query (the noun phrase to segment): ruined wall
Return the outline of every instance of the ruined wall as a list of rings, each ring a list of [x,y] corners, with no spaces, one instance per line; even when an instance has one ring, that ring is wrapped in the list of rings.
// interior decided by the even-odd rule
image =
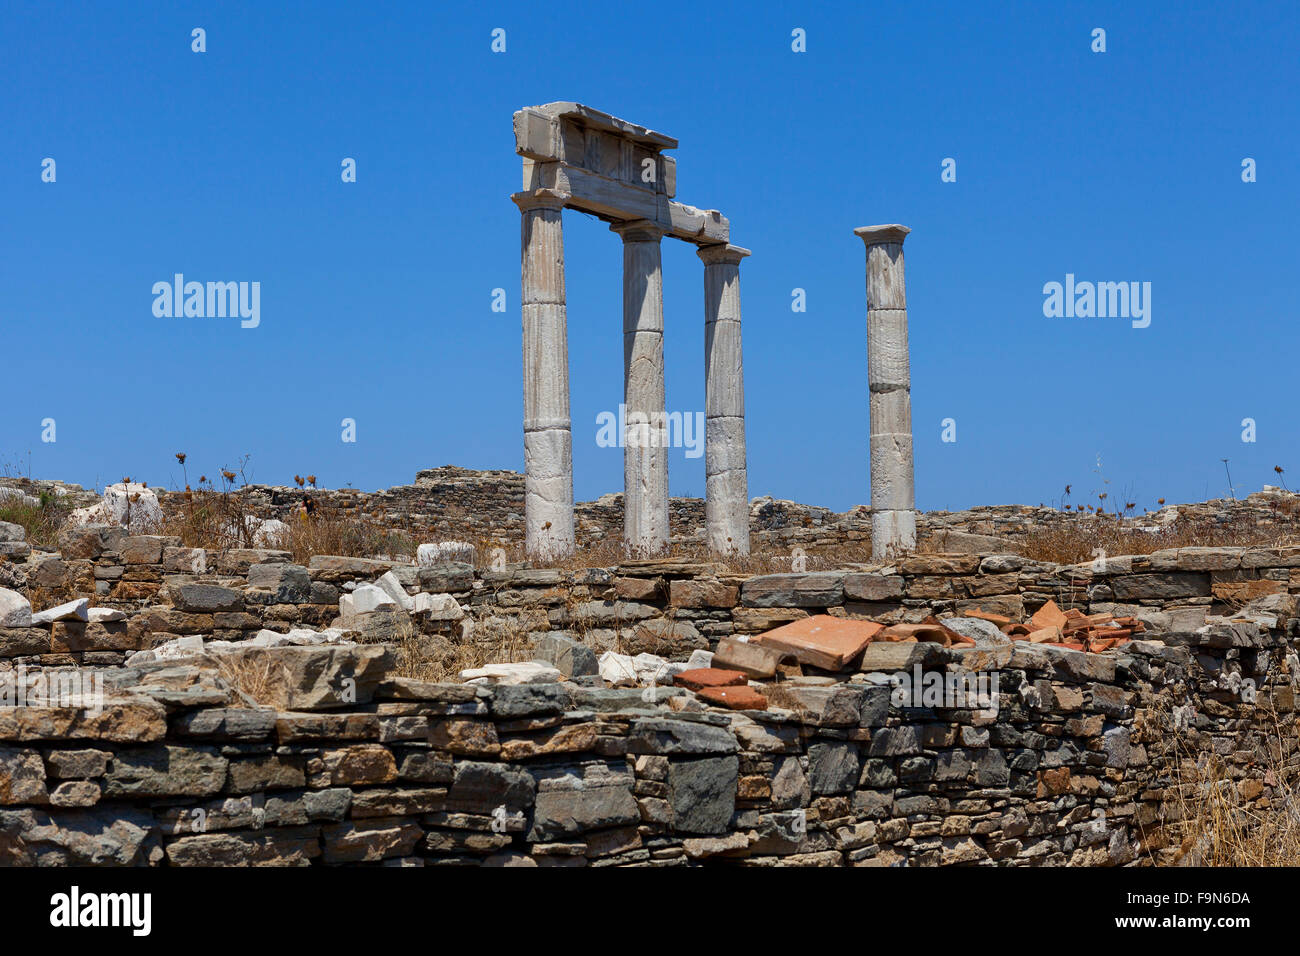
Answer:
[[[994,719],[963,710],[899,710],[876,673],[850,682],[793,689],[799,710],[745,713],[681,710],[686,692],[584,687],[571,682],[491,687],[385,679],[382,658],[333,662],[357,680],[357,704],[341,706],[300,668],[316,649],[296,648],[264,652],[294,659],[295,693],[281,710],[233,707],[212,672],[186,664],[152,665],[118,675],[108,707],[95,719],[60,709],[0,709],[0,857],[10,864],[422,864],[472,862],[521,865],[722,864],[788,865],[1005,863],[1017,865],[1142,863],[1168,853],[1159,824],[1168,810],[1179,737],[1187,753],[1216,752],[1228,763],[1242,796],[1263,805],[1273,795],[1260,741],[1276,735],[1276,719],[1291,727],[1292,685],[1282,666],[1285,639],[1242,626],[1179,637],[1184,643],[1137,642],[1123,653],[1099,655],[1021,644],[978,660],[1011,689]],[[1262,678],[1258,701],[1246,704],[1218,680],[1225,665]],[[898,645],[935,668],[948,653],[929,645]],[[1191,725],[1180,736],[1171,733],[1174,718]]]
[[[431,684],[395,675],[395,649],[383,643],[392,616],[368,616],[351,635],[363,642],[315,646],[253,646],[258,629],[330,624],[347,585],[388,571],[391,563],[324,556],[299,569],[275,552],[194,553],[153,537],[93,529],[71,539],[59,557],[33,554],[20,566],[35,586],[97,594],[97,606],[123,608],[123,621],[66,621],[0,629],[0,655],[38,675],[76,664],[100,676],[107,700],[100,714],[65,706],[0,707],[0,859],[21,864],[456,863],[543,865],[1137,864],[1174,858],[1161,824],[1177,815],[1178,754],[1218,754],[1241,798],[1262,807],[1276,797],[1277,769],[1294,765],[1293,681],[1297,673],[1291,592],[1300,587],[1300,550],[1191,549],[1109,561],[1104,569],[1036,565],[1013,556],[917,555],[887,573],[844,572],[735,578],[682,562],[640,562],[612,569],[475,571],[464,565],[398,569],[410,592],[452,593],[459,612],[438,611],[415,623],[423,640],[497,640],[495,628],[512,619],[530,641],[559,633],[588,647],[682,657],[731,633],[755,633],[815,610],[889,621],[972,606],[1023,614],[1052,597],[1064,606],[1137,613],[1152,636],[1098,655],[1021,642],[952,650],[928,643],[871,645],[856,672],[768,684],[769,710],[736,712],[709,707],[684,687],[612,687],[594,676],[524,685]],[[916,667],[998,675],[998,712],[891,704],[889,675]],[[127,658],[185,635],[244,642],[241,654]],[[1206,617],[1262,596],[1267,608],[1239,619]],[[251,677],[275,704],[257,707],[239,692]]]
[[[497,634],[504,626],[532,635],[557,629],[577,636],[597,650],[682,654],[713,647],[721,636],[758,633],[818,611],[891,623],[980,608],[1021,620],[1051,599],[1063,608],[1137,616],[1156,632],[1201,625],[1207,614],[1223,614],[1264,595],[1300,592],[1300,549],[1191,548],[1109,559],[1104,566],[1047,564],[1011,555],[913,555],[886,569],[745,576],[705,563],[674,560],[646,561],[572,571],[516,567],[503,571],[477,571],[467,564],[429,568],[375,559],[317,556],[304,568],[290,564],[288,552],[260,549],[215,552],[179,547],[178,539],[92,528],[65,535],[60,553],[32,551],[5,563],[6,586],[28,589],[38,609],[86,595],[97,606],[122,609],[126,620],[95,625],[65,620],[30,633],[22,627],[0,640],[0,655],[29,664],[121,663],[127,654],[182,635],[206,635],[224,640],[242,640],[265,628],[283,632],[295,626],[326,628],[338,614],[340,596],[354,583],[372,581],[391,570],[409,591],[454,595],[463,613],[439,618],[415,615],[419,631],[458,641]]]
[[[235,491],[259,517],[292,521],[305,497],[311,497],[346,516],[366,513],[378,522],[426,537],[521,544],[524,537],[523,505],[524,475],[510,470],[477,470],[448,466],[418,471],[415,483],[372,492],[355,489],[322,489],[253,485]],[[1080,528],[1080,522],[1114,523],[1113,515],[1097,519],[1052,507],[1001,504],[958,511],[923,511],[916,516],[920,550],[969,553],[1016,552],[1028,534],[1056,528]],[[750,501],[750,532],[757,552],[786,552],[797,546],[815,553],[818,549],[862,547],[863,561],[870,557],[871,509],[864,504],[843,512],[762,495]],[[1157,533],[1179,521],[1209,525],[1229,525],[1267,537],[1289,532],[1295,527],[1294,496],[1269,488],[1238,501],[1225,499],[1163,507],[1159,511],[1127,518],[1125,526]],[[575,505],[576,536],[580,547],[621,541],[623,525],[622,494],[611,494]],[[701,498],[670,498],[670,521],[674,543],[704,545],[705,501]],[[58,482],[0,479],[0,501],[8,488],[34,502],[41,493],[54,494],[79,507],[98,502],[98,496],[77,486]],[[183,508],[179,494],[156,488],[165,511]]]

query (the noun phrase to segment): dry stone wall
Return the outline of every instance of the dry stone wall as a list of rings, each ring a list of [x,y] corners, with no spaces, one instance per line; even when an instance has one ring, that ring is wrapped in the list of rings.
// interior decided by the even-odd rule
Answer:
[[[525,568],[479,573],[465,563],[421,568],[368,559],[319,557],[303,568],[276,551],[194,552],[167,539],[93,527],[68,537],[59,555],[34,552],[13,563],[40,607],[89,595],[97,614],[0,628],[3,693],[30,692],[24,706],[0,706],[0,859],[23,864],[743,865],[1140,864],[1179,857],[1164,826],[1178,815],[1172,789],[1189,767],[1179,756],[1216,753],[1241,798],[1264,806],[1275,797],[1276,768],[1294,765],[1295,593],[1300,587],[1300,550],[1191,549],[1109,560],[1104,567],[1043,566],[1012,555],[914,555],[886,569],[743,577],[675,560],[571,571]],[[710,706],[684,686],[611,686],[592,671],[603,650],[683,659],[733,635],[752,635],[811,613],[905,621],[972,608],[1023,616],[1051,598],[1062,606],[1139,616],[1150,636],[1098,655],[1016,641],[953,649],[927,643],[871,645],[851,673],[806,676],[767,686],[769,709],[737,712]],[[399,658],[414,641],[432,652],[509,633],[562,672],[534,684],[430,683],[401,676]],[[965,707],[899,706],[890,679],[899,672],[997,675],[997,713]],[[41,703],[40,691],[72,673],[102,689],[101,709]],[[363,609],[358,583],[397,579],[413,610]]]

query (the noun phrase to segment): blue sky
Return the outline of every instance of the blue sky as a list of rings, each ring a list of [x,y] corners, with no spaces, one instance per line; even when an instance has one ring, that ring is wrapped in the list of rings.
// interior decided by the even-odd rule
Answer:
[[[1099,491],[1143,506],[1226,494],[1225,456],[1240,494],[1275,481],[1274,464],[1300,475],[1292,358],[1300,341],[1296,304],[1299,8],[1295,4],[949,3],[799,5],[670,3],[553,8],[534,4],[59,4],[14,2],[0,38],[0,369],[0,457],[33,474],[98,485],[127,476],[165,486],[181,482],[173,453],[188,453],[191,479],[251,454],[250,477],[273,484],[314,472],[325,486],[389,487],[437,464],[522,469],[518,211],[508,198],[520,185],[510,115],[525,105],[572,99],[678,137],[678,199],[728,215],[733,241],[754,251],[741,267],[750,491],[843,509],[868,500],[864,253],[855,226],[898,221],[914,229],[906,243],[918,507],[1053,501],[1069,483],[1078,502]],[[622,400],[621,246],[605,224],[570,211],[565,217],[576,497],[622,490],[621,452],[596,445],[596,416]],[[664,240],[667,408],[703,409],[703,268],[690,245]],[[151,286],[180,272],[192,279],[261,282],[261,326],[247,330],[231,319],[155,318]],[[1152,322],[1044,317],[1042,285],[1070,273],[1080,280],[1151,282]],[[704,462],[675,449],[669,463],[672,494],[703,494]],[[341,158],[357,159],[357,183],[340,182]],[[191,52],[192,28],[207,30],[207,53]],[[508,290],[508,312],[490,310],[495,287]],[[792,289],[806,289],[807,313],[791,312]],[[1258,182],[1242,183],[1242,158],[1256,160]],[[957,182],[940,182],[944,158],[957,160]],[[956,419],[957,442],[941,442],[942,419]],[[43,158],[56,159],[57,182],[41,182]],[[791,51],[792,29],[806,30],[807,53]],[[341,419],[355,419],[357,442],[341,441]],[[507,30],[504,55],[489,48],[496,27]],[[56,442],[40,441],[44,418],[56,419]],[[1095,27],[1106,29],[1106,53],[1091,52]],[[1256,442],[1242,442],[1242,419],[1255,419]]]

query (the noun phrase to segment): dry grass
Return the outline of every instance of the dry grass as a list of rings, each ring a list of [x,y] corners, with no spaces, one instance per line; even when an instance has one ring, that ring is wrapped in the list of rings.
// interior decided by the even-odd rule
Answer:
[[[1021,553],[1032,560],[1069,564],[1081,563],[1095,559],[1099,550],[1110,556],[1149,554],[1162,549],[1201,546],[1217,547],[1238,546],[1273,548],[1300,543],[1300,526],[1289,521],[1281,528],[1259,526],[1251,515],[1242,513],[1225,522],[1206,520],[1178,520],[1158,531],[1141,531],[1131,522],[1107,515],[1088,515],[1066,516],[1050,525],[1037,527],[1021,540]]]
[[[788,710],[801,718],[811,711],[804,698],[796,695],[787,684],[781,683],[779,677],[778,680],[767,685],[763,691],[768,700],[770,707]]]
[[[248,460],[246,455],[241,461],[238,473],[222,467],[216,483],[204,475],[199,478],[197,488],[192,488],[187,479],[184,490],[159,495],[164,517],[159,533],[179,537],[184,546],[218,551],[254,546],[255,524],[242,495],[237,492],[237,479],[247,486],[244,470]],[[179,453],[176,457],[183,469],[186,456]]]
[[[165,519],[159,533],[180,537],[184,546],[219,551],[235,548],[264,547],[290,551],[295,562],[305,565],[313,555],[331,555],[353,557],[414,556],[417,543],[408,530],[390,527],[362,510],[337,507],[322,499],[311,515],[299,511],[288,517],[283,531],[274,533],[258,531],[258,517],[248,507],[243,495],[234,492],[234,488],[187,490],[166,495],[163,501]]]
[[[217,551],[249,546],[251,542],[246,516],[238,499],[217,492],[187,490],[165,497],[164,518],[159,534],[180,537],[183,546]],[[178,498],[181,506],[169,513],[167,509]]]
[[[231,706],[274,705],[280,700],[289,681],[289,672],[283,663],[276,663],[270,654],[240,654],[213,654],[218,672],[223,680],[243,698],[237,695]]]
[[[61,497],[47,492],[40,492],[38,506],[23,504],[18,499],[0,500],[0,521],[21,525],[26,533],[27,541],[35,547],[46,549],[56,549],[59,532],[72,509]]]
[[[1274,722],[1273,734],[1262,738],[1252,778],[1246,777],[1244,767],[1230,765],[1191,735],[1176,734],[1173,739],[1178,755],[1175,782],[1165,811],[1174,822],[1167,827],[1178,847],[1171,862],[1183,866],[1246,867],[1297,866],[1300,862],[1300,770],[1296,765],[1296,719],[1291,717],[1284,723]],[[1273,788],[1269,796],[1253,794],[1251,779],[1258,780],[1262,772],[1264,782]]]
[[[405,529],[389,527],[379,520],[364,512],[352,509],[345,510],[322,502],[310,516],[300,513],[286,520],[287,530],[268,542],[271,546],[291,552],[294,562],[305,565],[313,555],[331,555],[353,557],[371,557],[376,555],[413,557],[419,542]]]
[[[395,676],[433,682],[459,682],[459,674],[462,670],[481,667],[490,663],[526,662],[535,658],[535,649],[527,637],[527,629],[515,618],[496,624],[477,623],[471,635],[465,639],[420,633],[408,617],[398,616],[395,638],[392,642],[396,653]]]

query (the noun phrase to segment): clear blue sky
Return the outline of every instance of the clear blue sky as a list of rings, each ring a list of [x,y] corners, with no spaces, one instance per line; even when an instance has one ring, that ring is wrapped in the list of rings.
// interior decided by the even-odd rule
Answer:
[[[126,475],[166,486],[181,481],[173,453],[188,452],[191,479],[250,454],[253,480],[278,484],[314,472],[325,486],[390,487],[434,465],[522,469],[518,211],[507,197],[520,187],[510,114],[521,106],[573,99],[678,137],[678,199],[727,214],[734,242],[754,250],[742,268],[750,491],[843,509],[868,500],[864,251],[853,227],[898,221],[914,229],[906,243],[918,507],[1052,501],[1069,482],[1078,501],[1099,489],[1145,506],[1226,493],[1225,456],[1240,494],[1272,481],[1277,464],[1300,486],[1296,297],[1300,179],[1300,14],[1295,3],[857,3],[823,6],[668,2],[646,5],[239,3],[8,3],[0,43],[0,369],[0,455],[40,476],[100,485]],[[621,244],[602,222],[565,213],[576,494],[579,500],[622,489],[621,452],[596,446],[596,416],[621,401]],[[664,240],[668,409],[703,409],[703,268],[690,245]],[[261,282],[261,327],[241,330],[237,319],[154,318],[151,286],[179,271],[191,279]],[[1151,282],[1153,320],[1044,318],[1042,286],[1069,273],[1081,280]],[[703,458],[670,457],[672,493],[703,494]],[[358,182],[340,182],[342,157],[357,159]],[[957,183],[940,182],[943,158],[957,159]],[[493,288],[508,290],[508,312],[490,311]],[[357,443],[340,441],[342,418],[357,420]],[[192,28],[207,30],[207,53],[191,52]],[[1256,159],[1258,182],[1241,182],[1242,158]],[[808,312],[791,313],[793,288],[806,289]],[[41,443],[42,419],[56,419],[57,442]],[[504,55],[489,50],[495,27],[508,31]],[[57,182],[41,182],[43,158],[57,160]],[[792,29],[806,30],[807,53],[791,52]],[[1091,52],[1093,28],[1106,29],[1106,53]],[[1243,444],[1241,420],[1256,420],[1257,442]],[[946,417],[957,420],[957,442],[940,441]]]

